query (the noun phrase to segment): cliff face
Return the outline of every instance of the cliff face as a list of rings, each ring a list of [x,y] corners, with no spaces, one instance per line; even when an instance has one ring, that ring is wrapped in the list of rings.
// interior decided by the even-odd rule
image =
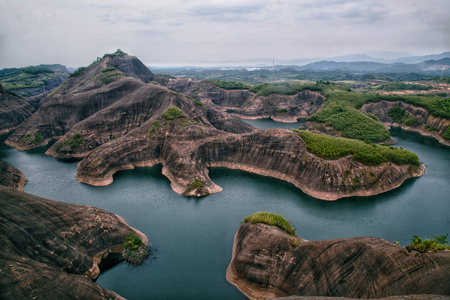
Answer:
[[[417,172],[409,171],[407,166],[383,165],[371,168],[355,162],[349,157],[334,161],[326,161],[307,153],[303,140],[294,132],[283,130],[259,131],[241,120],[224,112],[225,106],[240,105],[245,97],[254,97],[250,92],[241,90],[227,91],[204,82],[193,80],[172,80],[162,79],[153,74],[134,57],[113,55],[108,56],[72,76],[57,89],[40,100],[42,104],[37,112],[15,130],[5,143],[20,149],[27,149],[44,145],[51,139],[58,139],[46,153],[60,159],[83,159],[78,166],[77,180],[94,185],[110,184],[114,173],[119,170],[130,169],[136,166],[151,166],[157,163],[163,163],[163,174],[167,176],[176,192],[191,196],[202,196],[222,190],[209,179],[207,167],[220,166],[243,170],[288,181],[315,197],[327,200],[359,195],[374,195],[397,187],[407,178],[421,176],[423,169]],[[325,99],[316,93],[306,91],[292,96],[273,96],[252,98],[250,102],[259,103],[268,112],[278,109],[283,104],[288,117],[290,108],[301,113],[301,103],[311,105],[310,100],[318,104]],[[173,116],[168,113],[172,108],[179,111]],[[191,91],[185,95],[175,91]],[[157,79],[169,87],[161,85]]]
[[[27,180],[25,178],[22,172],[19,170],[4,162],[0,160],[0,186],[4,186],[9,187],[16,190],[23,191]]]
[[[0,83],[0,135],[8,132],[12,130],[32,115],[36,110],[36,108],[26,100],[20,97],[11,94],[5,91],[2,85]]]
[[[228,90],[220,88],[210,83],[192,79],[170,79],[166,85],[170,89],[197,99],[206,104],[211,104],[222,110],[231,112],[236,115],[245,118],[271,118],[276,121],[287,122],[295,122],[301,118],[305,118],[317,111],[326,99],[319,93],[306,90],[294,95],[280,95],[258,96],[248,90]]]
[[[260,299],[280,297],[292,295],[361,298],[378,298],[399,295],[426,294],[435,294],[450,295],[450,251],[426,253],[410,253],[404,248],[382,239],[370,237],[351,238],[319,241],[306,241],[301,239],[300,245],[293,243],[294,238],[274,227],[262,224],[251,225],[246,223],[241,225],[235,237],[232,259],[227,271],[227,280],[237,286],[249,299]]]
[[[388,101],[380,101],[380,102],[364,104],[360,111],[368,115],[372,114],[376,115],[380,121],[389,125],[390,126],[400,126],[405,129],[408,130],[416,131],[426,136],[431,136],[435,138],[443,144],[450,146],[450,141],[443,139],[442,136],[450,124],[450,121],[445,119],[434,117],[428,111],[423,108],[418,107],[399,101],[394,102]],[[399,107],[407,111],[410,116],[417,119],[416,124],[409,126],[402,124],[393,123],[391,118],[387,114],[389,110],[394,107]],[[435,130],[426,130],[426,125]]]
[[[181,194],[190,190],[190,186],[197,178],[204,186],[205,195],[222,190],[209,179],[207,167],[224,167],[242,170],[287,181],[293,184],[308,194],[319,199],[330,200],[351,196],[364,196],[377,194],[398,187],[405,179],[423,174],[423,168],[416,172],[408,170],[408,166],[398,166],[387,164],[374,167],[365,166],[348,157],[333,161],[328,161],[317,157],[307,152],[303,141],[295,132],[279,129],[275,129],[236,134],[224,131],[204,123],[195,123],[190,119],[171,122],[152,130],[151,125],[147,123],[123,137],[105,144],[92,152],[81,161],[78,166],[77,180],[93,185],[106,185],[112,182],[114,173],[119,170],[131,169],[137,166],[151,166],[158,163],[163,163],[163,174],[170,179],[173,190]],[[199,193],[194,189],[192,195]],[[345,175],[346,169],[350,173]]]
[[[120,217],[97,208],[79,205],[68,204],[38,197],[4,187],[0,187],[0,204],[2,208],[0,212],[0,242],[1,246],[0,257],[0,299],[33,299],[37,298],[54,299],[120,299],[118,295],[97,285],[93,281],[100,273],[98,266],[102,258],[111,253],[122,253],[125,237],[132,231],[139,235],[145,244],[149,243],[145,235],[130,227]]]

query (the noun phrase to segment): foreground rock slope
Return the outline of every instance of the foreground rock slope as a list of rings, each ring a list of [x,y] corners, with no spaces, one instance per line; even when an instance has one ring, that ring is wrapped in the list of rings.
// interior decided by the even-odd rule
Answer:
[[[433,295],[450,295],[450,252],[409,253],[406,249],[388,241],[371,237],[352,238],[317,241],[307,241],[286,234],[277,228],[263,224],[252,224],[244,223],[239,227],[234,240],[232,259],[227,271],[227,279],[251,299],[264,299],[297,295],[309,297],[313,296],[359,298],[379,298],[399,295],[430,294],[430,296],[421,296],[416,299],[431,299]],[[300,239],[300,243],[294,241]]]
[[[99,275],[100,271],[98,266],[103,258],[112,253],[123,253],[125,238],[131,231],[140,236],[145,244],[149,244],[146,236],[126,224],[120,217],[97,208],[86,206],[69,204],[46,199],[8,188],[0,186],[0,287],[0,299],[120,299],[120,296],[95,284],[93,280]]]

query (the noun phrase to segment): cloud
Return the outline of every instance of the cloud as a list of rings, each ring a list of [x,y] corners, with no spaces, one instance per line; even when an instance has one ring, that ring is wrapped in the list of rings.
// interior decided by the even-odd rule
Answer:
[[[19,66],[44,63],[61,63],[71,66],[87,65],[96,57],[119,48],[131,54],[138,55],[143,61],[167,63],[193,63],[205,60],[212,61],[261,57],[291,58],[300,57],[329,56],[373,50],[405,51],[415,53],[448,51],[450,43],[450,24],[447,13],[450,9],[450,0],[304,0],[300,1],[284,0],[248,1],[226,0],[172,0],[158,1],[136,0],[83,0],[71,1],[49,0],[3,0],[0,16],[0,68],[7,66]]]

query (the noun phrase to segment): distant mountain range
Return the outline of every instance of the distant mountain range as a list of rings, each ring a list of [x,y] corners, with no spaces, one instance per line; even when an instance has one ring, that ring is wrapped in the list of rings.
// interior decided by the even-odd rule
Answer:
[[[347,62],[325,61],[321,61],[308,64],[299,67],[295,66],[291,66],[295,69],[302,71],[308,70],[315,71],[326,71],[337,70],[345,72],[377,73],[401,73],[405,72],[418,73],[431,72],[435,73],[441,71],[445,71],[450,70],[450,52],[448,57],[435,60],[429,60],[418,63],[411,64],[398,62],[394,63],[384,63],[365,61]]]

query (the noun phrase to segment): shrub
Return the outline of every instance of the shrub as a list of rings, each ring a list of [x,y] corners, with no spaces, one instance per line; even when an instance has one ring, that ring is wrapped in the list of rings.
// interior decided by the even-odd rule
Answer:
[[[291,235],[295,235],[296,231],[293,225],[283,217],[280,215],[275,214],[270,212],[260,212],[253,214],[244,218],[244,223],[248,223],[252,224],[261,223],[266,224],[271,226],[275,226],[279,228],[287,233]]]
[[[170,106],[161,116],[162,118],[168,121],[171,121],[182,118],[187,118],[187,117],[182,110],[177,107],[173,106]]]
[[[448,126],[446,130],[442,136],[445,140],[450,140],[450,126]]]
[[[414,234],[410,244],[405,248],[410,251],[414,250],[421,252],[434,251],[438,251],[443,250],[450,249],[450,246],[447,246],[448,240],[448,232],[447,234],[439,236],[439,237],[434,236],[434,239],[422,239],[418,236]]]
[[[69,78],[74,77],[75,77],[81,74],[85,71],[86,67],[79,67],[79,68],[68,76]]]
[[[196,197],[197,195],[198,197],[202,196],[206,196],[210,194],[208,190],[205,187],[204,183],[199,180],[198,178],[194,178],[193,182],[189,185],[183,193],[183,195],[188,196],[192,195],[193,191]]]
[[[130,232],[128,236],[127,235],[126,240],[124,244],[124,248],[130,250],[135,250],[139,248],[141,246],[142,242],[141,238],[137,235],[132,232]]]
[[[391,118],[392,122],[397,123],[403,123],[403,120],[405,116],[406,110],[400,107],[396,106],[394,107],[393,107],[388,110],[387,115]]]
[[[114,67],[108,67],[104,68],[101,72],[104,72],[102,73],[118,70]]]
[[[122,256],[125,260],[133,264],[141,264],[149,256],[149,252],[148,247],[144,244],[139,236],[130,231],[124,243],[124,250]]]
[[[62,144],[67,145],[69,145],[71,149],[74,149],[81,145],[83,143],[83,139],[82,139],[80,134],[78,133],[76,133]],[[57,151],[60,149],[56,150]]]

